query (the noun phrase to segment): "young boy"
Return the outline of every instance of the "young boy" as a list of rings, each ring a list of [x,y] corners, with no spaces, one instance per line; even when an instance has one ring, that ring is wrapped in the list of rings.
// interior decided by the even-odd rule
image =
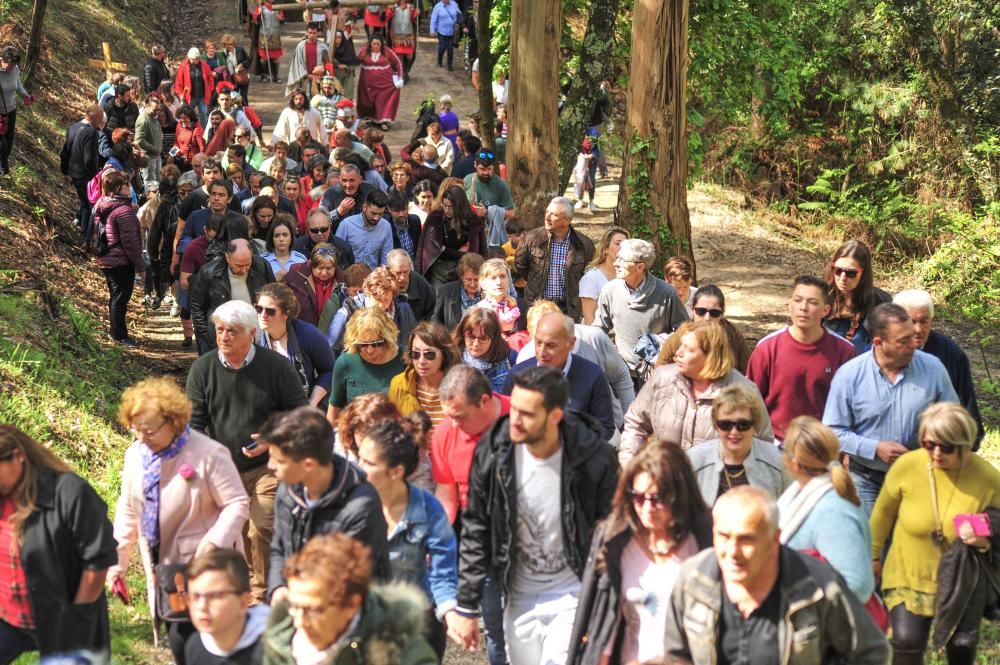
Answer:
[[[518,245],[524,234],[524,227],[520,220],[516,218],[512,218],[506,222],[505,227],[509,241],[502,246],[508,267],[513,270],[514,263],[514,259]],[[523,291],[527,283],[526,278],[518,278],[513,281],[516,289],[519,297],[523,297]]]
[[[186,665],[260,665],[263,659],[264,643],[260,639],[267,627],[270,608],[262,604],[251,607],[250,582],[249,571],[243,554],[232,549],[215,549],[194,559],[187,569],[187,600],[192,623],[198,632],[188,638],[185,649]]]

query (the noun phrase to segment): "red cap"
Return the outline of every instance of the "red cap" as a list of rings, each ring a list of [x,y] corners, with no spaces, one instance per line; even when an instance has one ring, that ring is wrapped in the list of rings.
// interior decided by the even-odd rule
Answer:
[[[223,92],[235,90],[235,85],[228,81],[220,81],[216,87],[216,92],[221,95]]]

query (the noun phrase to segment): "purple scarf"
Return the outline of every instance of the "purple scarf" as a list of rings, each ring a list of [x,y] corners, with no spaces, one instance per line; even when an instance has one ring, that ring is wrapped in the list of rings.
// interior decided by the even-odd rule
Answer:
[[[163,460],[173,458],[180,453],[188,441],[191,432],[190,427],[186,427],[163,451],[155,453],[146,446],[142,445],[143,478],[142,485],[144,499],[141,526],[141,533],[148,543],[151,549],[155,550],[159,544],[159,513],[161,470]]]

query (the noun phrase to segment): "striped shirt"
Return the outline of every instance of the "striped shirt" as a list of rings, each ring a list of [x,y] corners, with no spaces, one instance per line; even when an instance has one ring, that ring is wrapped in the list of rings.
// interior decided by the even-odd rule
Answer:
[[[416,389],[416,397],[421,406],[422,410],[427,414],[431,421],[433,427],[436,427],[445,417],[437,389],[428,390],[421,387],[418,382]]]

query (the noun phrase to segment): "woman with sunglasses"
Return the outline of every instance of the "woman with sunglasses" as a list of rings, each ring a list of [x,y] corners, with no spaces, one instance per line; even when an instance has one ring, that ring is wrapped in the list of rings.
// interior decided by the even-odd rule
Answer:
[[[108,572],[106,584],[114,593],[123,593],[132,549],[138,543],[145,575],[155,641],[159,640],[159,619],[156,615],[156,566],[161,565],[186,564],[198,555],[216,548],[243,549],[242,532],[249,515],[250,501],[229,450],[221,444],[189,427],[193,405],[182,388],[170,376],[145,379],[124,391],[117,419],[136,437],[125,453],[121,490],[115,512],[114,535],[117,542],[117,561]],[[169,623],[167,642],[176,662],[183,664],[185,639],[195,631],[190,621]]]
[[[766,421],[766,410],[759,394],[747,385],[736,383],[723,388],[713,400],[711,409],[712,423],[719,438],[697,444],[688,450],[688,455],[697,478],[702,497],[708,506],[713,506],[718,497],[734,487],[741,485],[750,485],[765,490],[776,500],[792,481],[784,469],[780,452],[773,442],[756,439],[755,432]]]
[[[501,333],[501,323],[495,311],[472,306],[465,313],[452,335],[456,346],[461,353],[462,362],[483,372],[492,385],[495,392],[501,392],[510,370],[510,350]]]
[[[971,451],[978,430],[975,422],[964,408],[949,401],[931,405],[921,414],[918,435],[922,448],[903,454],[890,466],[871,516],[873,570],[890,614],[894,665],[922,665],[932,622],[936,623],[934,647],[945,646],[948,665],[973,665],[984,601],[979,594],[986,588],[985,578],[968,571],[969,566],[994,560],[1000,507],[1000,471]],[[939,579],[939,573],[948,570],[967,583],[956,589],[953,580]],[[992,529],[992,536],[978,535],[970,522],[978,517],[980,534]],[[891,533],[891,543],[883,567],[882,556]],[[967,590],[969,580],[979,577],[980,582]],[[988,523],[980,514],[988,512],[995,519]],[[940,566],[943,557],[951,560],[951,566]],[[955,569],[966,571],[960,577]]]
[[[331,385],[334,362],[333,354],[324,336],[314,325],[297,319],[299,304],[292,290],[284,284],[270,282],[260,290],[255,308],[258,315],[259,330],[255,340],[258,346],[271,349],[289,360],[295,368],[311,406],[322,408]]]
[[[692,319],[711,320],[718,321],[726,333],[730,348],[733,354],[736,370],[745,375],[750,356],[750,351],[745,338],[742,334],[725,316],[725,296],[719,287],[712,285],[707,285],[697,289],[691,300],[692,305],[689,309],[689,313]]]
[[[370,393],[383,393],[387,391],[393,378],[403,370],[397,341],[398,327],[380,306],[374,305],[357,310],[348,320],[344,337],[344,352],[336,359],[327,415],[329,421],[335,426],[340,411],[356,397]]]
[[[651,442],[630,461],[621,474],[609,517],[596,528],[583,577],[567,662],[574,665],[606,663],[658,662],[663,655],[663,638],[673,585],[683,561],[713,544],[711,514],[698,492],[696,479],[685,454],[679,447],[667,442]]]
[[[321,243],[314,246],[307,262],[291,265],[282,282],[293,291],[299,304],[299,319],[314,325],[322,331],[326,330],[340,306],[340,299],[337,293],[336,271],[337,267],[337,250],[332,244]]]
[[[891,295],[874,287],[871,252],[862,241],[850,240],[842,244],[834,254],[826,275],[830,312],[826,319],[826,328],[853,343],[858,355],[871,348],[872,341],[865,324],[868,316],[877,305],[891,301]]]
[[[434,427],[445,418],[438,394],[438,387],[446,372],[459,361],[459,355],[447,329],[441,323],[424,321],[417,324],[410,334],[403,359],[404,371],[392,379],[389,388],[389,398],[405,416],[417,411],[423,411],[431,420]]]

